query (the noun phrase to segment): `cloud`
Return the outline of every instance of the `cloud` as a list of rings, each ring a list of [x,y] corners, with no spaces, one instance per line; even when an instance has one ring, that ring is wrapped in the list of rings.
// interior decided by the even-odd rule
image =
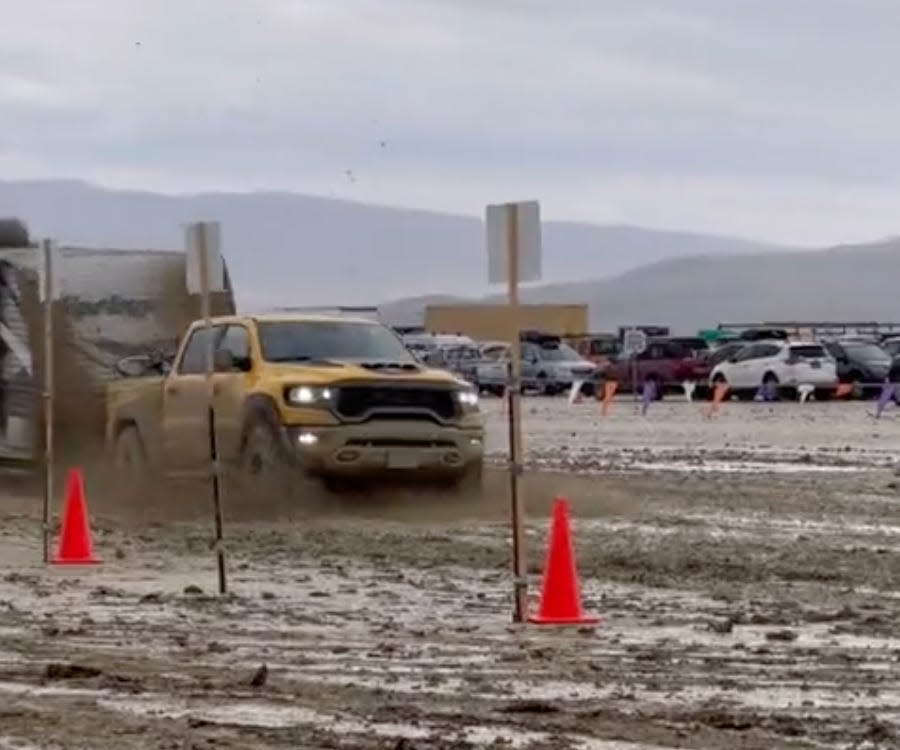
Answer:
[[[84,1],[58,4],[50,18],[36,5],[23,5],[0,26],[0,162],[7,177],[79,176],[117,186],[176,191],[271,188],[425,208],[480,212],[482,200],[532,194],[545,201],[550,216],[735,231],[785,242],[829,241],[825,234],[859,239],[890,229],[899,192],[900,154],[895,124],[900,115],[894,80],[900,57],[894,38],[900,7],[892,0],[763,2],[631,0],[282,0]]]

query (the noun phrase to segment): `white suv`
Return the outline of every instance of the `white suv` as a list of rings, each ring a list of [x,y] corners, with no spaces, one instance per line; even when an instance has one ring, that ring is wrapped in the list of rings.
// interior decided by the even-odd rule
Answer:
[[[753,396],[763,384],[776,389],[793,388],[805,384],[814,386],[820,396],[827,396],[838,381],[835,361],[821,344],[810,342],[792,342],[772,340],[750,343],[726,361],[719,363],[710,373],[710,383],[714,385],[723,383],[729,385],[731,393],[740,396]]]

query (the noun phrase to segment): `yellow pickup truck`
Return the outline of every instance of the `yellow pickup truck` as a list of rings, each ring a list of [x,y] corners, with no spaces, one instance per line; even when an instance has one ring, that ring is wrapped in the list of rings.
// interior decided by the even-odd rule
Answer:
[[[373,320],[289,315],[216,317],[208,328],[202,320],[192,324],[181,341],[173,362],[151,377],[141,370],[110,383],[107,400],[106,443],[121,487],[143,485],[169,477],[210,471],[209,401],[214,407],[218,456],[230,480],[241,482],[242,490],[279,492],[310,478],[334,491],[353,481],[369,484],[393,477],[461,486],[481,483],[484,425],[477,394],[470,385],[447,372],[428,368],[413,357],[393,331]],[[213,375],[206,378],[210,344],[213,352]]]

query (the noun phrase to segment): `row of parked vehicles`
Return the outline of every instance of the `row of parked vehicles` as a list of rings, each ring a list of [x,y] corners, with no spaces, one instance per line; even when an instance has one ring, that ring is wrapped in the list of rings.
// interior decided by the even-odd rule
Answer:
[[[482,392],[500,395],[505,389],[508,378],[509,343],[500,341],[476,342],[466,336],[430,335],[425,334],[406,338],[406,343],[413,353],[430,366],[446,368],[466,379]],[[560,337],[538,332],[523,332],[521,343],[521,377],[524,391],[553,396],[571,388],[573,382],[584,382],[589,392],[598,381],[599,369],[596,363],[584,357]]]
[[[644,351],[634,357],[623,351],[624,329],[617,334],[585,335],[565,338],[533,331],[522,332],[521,339],[523,391],[551,396],[571,389],[573,383],[581,382],[585,395],[596,393],[603,381],[616,381],[619,393],[640,393],[651,382],[657,399],[673,392],[681,392],[685,382],[693,382],[700,394],[720,384],[727,385],[732,396],[752,399],[763,388],[772,395],[783,395],[806,383],[813,387],[818,400],[830,398],[839,382],[849,384],[854,397],[870,397],[880,393],[884,382],[900,383],[900,336],[848,335],[792,338],[786,330],[753,328],[712,341],[706,338],[670,336],[665,329],[651,329]],[[419,334],[405,337],[407,345],[423,362],[455,372],[483,392],[501,395],[508,379],[509,344],[499,341],[477,342],[467,337]]]

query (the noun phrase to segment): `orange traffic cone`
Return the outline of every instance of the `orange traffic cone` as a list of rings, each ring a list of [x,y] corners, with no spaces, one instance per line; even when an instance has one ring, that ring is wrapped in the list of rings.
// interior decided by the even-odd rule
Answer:
[[[603,386],[602,397],[602,403],[601,412],[603,416],[607,416],[613,399],[617,390],[618,383],[615,381],[605,381]]]
[[[529,622],[537,624],[580,625],[599,623],[599,618],[584,615],[581,606],[578,579],[568,520],[568,501],[563,498],[557,498],[554,503],[552,522],[547,553],[539,611],[537,615],[529,618]]]
[[[51,563],[59,565],[83,565],[98,564],[103,562],[94,556],[84,493],[82,473],[80,469],[72,469],[68,473],[66,499],[58,551]]]
[[[715,387],[712,400],[707,411],[707,417],[710,418],[718,412],[724,399],[728,392],[729,386],[723,383],[718,383]]]

